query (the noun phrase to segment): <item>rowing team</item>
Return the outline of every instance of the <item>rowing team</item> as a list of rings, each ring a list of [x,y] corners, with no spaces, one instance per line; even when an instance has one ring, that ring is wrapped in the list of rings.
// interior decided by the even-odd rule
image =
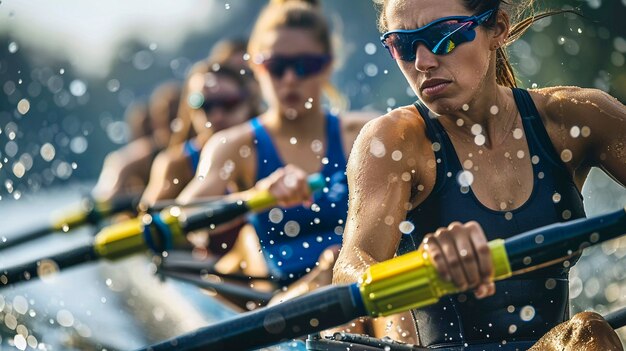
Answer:
[[[269,190],[280,206],[247,218],[253,229],[238,220],[193,236],[197,251],[223,258],[217,267],[224,271],[243,270],[247,275],[272,275],[282,288],[269,304],[300,295],[324,285],[357,281],[369,266],[410,250],[423,249],[443,278],[474,293],[453,295],[430,307],[395,316],[350,324],[346,330],[433,347],[456,346],[481,349],[586,350],[622,350],[620,340],[608,324],[597,313],[580,313],[568,321],[568,271],[574,260],[493,284],[493,265],[486,241],[550,224],[584,217],[580,189],[591,167],[600,167],[620,183],[626,184],[626,154],[620,146],[626,138],[626,107],[603,91],[573,87],[553,87],[529,90],[516,88],[516,78],[504,50],[536,20],[562,11],[547,12],[513,23],[524,4],[515,9],[507,1],[429,0],[407,2],[399,0],[377,1],[382,41],[420,101],[396,109],[383,116],[341,110],[342,100],[329,82],[333,60],[332,35],[317,1],[270,1],[259,16],[247,44],[220,44],[209,58],[196,64],[190,71],[180,93],[169,85],[156,91],[149,107],[155,125],[171,125],[172,129],[157,127],[153,137],[144,136],[108,157],[94,193],[100,199],[112,198],[136,186],[145,187],[141,201],[148,207],[162,200],[175,198],[181,205],[210,195],[244,200],[258,190]],[[322,192],[311,195],[305,176],[319,171],[330,183]],[[519,312],[530,305],[535,317],[523,319]],[[328,111],[322,106],[324,92],[335,108]]]

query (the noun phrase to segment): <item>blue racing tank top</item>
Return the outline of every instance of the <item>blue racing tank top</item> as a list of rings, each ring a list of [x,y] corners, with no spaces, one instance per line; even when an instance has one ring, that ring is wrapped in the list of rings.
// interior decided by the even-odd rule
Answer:
[[[415,105],[425,122],[427,135],[433,144],[437,161],[436,183],[432,192],[420,205],[408,212],[407,219],[415,225],[414,233],[402,237],[399,254],[417,248],[426,234],[447,226],[454,221],[467,222],[474,219],[482,226],[488,239],[506,238],[519,233],[550,224],[584,217],[582,198],[568,171],[557,154],[529,93],[521,89],[513,89],[513,93],[521,118],[530,154],[533,173],[533,188],[529,199],[519,208],[509,211],[495,211],[484,206],[473,193],[471,187],[462,187],[457,181],[457,177],[463,170],[453,145],[443,127],[437,119],[429,117],[428,109],[418,101]],[[437,304],[421,309],[412,311],[422,345],[434,348],[451,347],[455,349],[474,350],[526,349],[553,327],[569,317],[568,304],[568,269],[575,261],[552,266],[497,282],[495,295],[479,300],[470,292],[443,297]]]
[[[193,139],[185,141],[183,145],[183,151],[189,162],[191,170],[194,175],[199,165],[200,155],[201,149],[197,147]]]
[[[279,281],[281,285],[286,285],[307,273],[314,268],[321,253],[331,245],[341,244],[344,224],[347,215],[348,201],[348,193],[346,177],[346,160],[343,149],[339,119],[334,115],[326,114],[326,155],[321,161],[323,166],[321,170],[327,181],[327,187],[314,193],[314,204],[309,208],[298,206],[290,208],[274,208],[264,212],[250,215],[249,219],[257,233],[271,276]],[[256,117],[250,121],[254,131],[257,154],[257,170],[256,181],[268,176],[277,169],[285,166],[278,153],[269,134]]]

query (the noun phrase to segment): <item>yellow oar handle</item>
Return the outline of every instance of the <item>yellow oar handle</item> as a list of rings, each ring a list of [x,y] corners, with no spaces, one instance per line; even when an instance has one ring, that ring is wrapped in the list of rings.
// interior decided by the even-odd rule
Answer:
[[[71,208],[63,210],[61,214],[56,215],[52,221],[52,228],[57,231],[66,231],[87,223],[89,220],[90,215],[96,214],[101,217],[105,217],[111,213],[111,204],[107,201],[96,201],[86,198],[77,205]]]
[[[99,256],[104,258],[111,259],[119,258],[128,255],[146,250],[148,247],[144,238],[144,227],[146,219],[148,219],[148,225],[152,225],[147,217],[142,216],[106,227],[97,234],[94,241],[94,249]],[[169,208],[158,214],[165,225],[166,224],[171,232],[174,245],[179,245],[185,242],[185,238],[178,218],[170,214]]]
[[[436,303],[443,295],[460,292],[453,283],[442,280],[426,253],[421,249],[372,266],[368,269],[359,282],[359,287],[364,304],[370,316],[376,317],[389,315],[400,312],[422,307]],[[504,244],[504,240],[499,239],[489,242],[490,248],[495,269],[493,280],[501,280],[511,276],[511,270]]]
[[[260,191],[246,201],[246,204],[250,210],[258,210],[265,209],[276,204],[276,200],[267,189],[263,191]],[[315,173],[307,177],[307,181],[310,188],[311,192],[321,189],[326,185],[326,182],[323,175],[319,173]]]

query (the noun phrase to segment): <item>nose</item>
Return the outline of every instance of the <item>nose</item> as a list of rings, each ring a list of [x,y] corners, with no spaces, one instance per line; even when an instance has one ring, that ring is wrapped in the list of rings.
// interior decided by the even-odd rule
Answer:
[[[418,71],[422,72],[426,72],[432,70],[438,66],[438,61],[436,55],[431,52],[425,45],[418,43],[416,49],[415,67]]]
[[[289,67],[284,72],[281,80],[285,82],[294,82],[298,80],[299,78],[294,68],[290,67]]]

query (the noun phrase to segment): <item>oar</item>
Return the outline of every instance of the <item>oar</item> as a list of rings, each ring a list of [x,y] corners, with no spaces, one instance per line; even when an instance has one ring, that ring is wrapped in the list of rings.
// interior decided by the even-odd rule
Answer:
[[[460,292],[451,282],[445,282],[440,278],[425,252],[418,250],[411,253],[371,266],[357,284],[330,286],[292,300],[237,316],[233,318],[157,344],[141,350],[169,350],[174,347],[178,350],[245,350],[254,349],[337,326],[362,316],[384,316],[434,304],[444,295]],[[618,211],[593,218],[555,224],[517,235],[505,240],[500,239],[489,242],[495,269],[494,280],[501,280],[517,274],[537,269],[547,265],[567,260],[587,247],[615,238],[626,233],[626,208]]]
[[[140,198],[137,194],[128,196],[121,196],[109,201],[99,201],[90,196],[84,198],[80,203],[62,211],[49,222],[16,234],[9,235],[6,241],[0,243],[0,251],[17,245],[31,241],[55,232],[66,232],[86,224],[96,224],[103,219],[115,214],[128,211],[134,211]]]
[[[148,249],[161,253],[186,242],[184,233],[203,228],[211,228],[220,224],[225,223],[251,211],[258,211],[275,205],[276,201],[268,191],[262,191],[255,194],[246,201],[220,201],[184,218],[176,207],[165,210],[158,214],[146,215],[104,228],[95,237],[93,242],[59,254],[40,258],[27,263],[12,267],[0,268],[0,283],[5,285],[31,279],[39,276],[41,262],[53,261],[58,269],[68,268],[82,263],[100,259],[116,259]],[[309,186],[313,192],[325,186],[325,180],[321,174],[315,174],[308,177]]]
[[[167,277],[190,283],[196,286],[207,289],[211,289],[224,296],[227,297],[244,300],[245,302],[250,301],[266,305],[273,296],[273,294],[269,292],[264,292],[243,286],[225,282],[212,282],[207,280],[203,280],[200,276],[192,274],[177,272],[164,271],[160,273]]]
[[[624,307],[608,314],[604,316],[604,318],[613,329],[618,329],[622,327],[626,326],[626,307]]]

